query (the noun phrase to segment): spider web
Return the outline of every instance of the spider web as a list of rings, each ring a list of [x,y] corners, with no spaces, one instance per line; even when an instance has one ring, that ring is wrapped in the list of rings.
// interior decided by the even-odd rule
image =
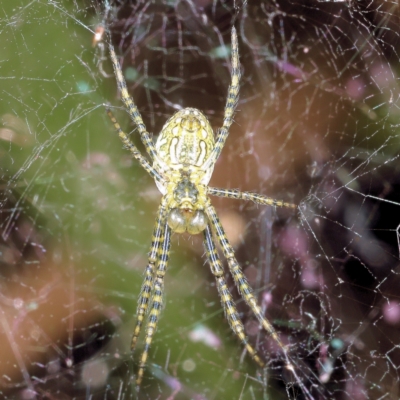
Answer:
[[[9,399],[132,399],[399,399],[400,339],[399,256],[400,193],[399,129],[399,5],[391,1],[310,1],[228,2],[200,0],[115,2],[31,0],[18,3],[2,2],[0,13],[1,82],[0,125],[1,174],[0,365],[0,398]],[[144,149],[120,101],[105,44],[107,36],[95,37],[109,27],[129,88],[150,132],[157,134],[170,115],[186,106],[202,109],[215,129],[221,126],[226,94],[230,79],[230,30],[233,23],[237,27],[242,73],[240,98],[231,132],[211,179],[211,186],[253,191],[299,205],[298,213],[226,199],[212,199],[240,263],[266,314],[286,345],[297,376],[286,368],[282,351],[258,324],[229,281],[249,338],[269,367],[259,371],[232,333],[224,317],[213,278],[204,257],[201,237],[174,235],[166,286],[165,305],[153,343],[140,395],[135,393],[134,382],[140,345],[132,360],[129,348],[136,306],[160,195],[154,183],[123,148],[106,115],[103,103],[111,103],[121,126],[133,136],[140,150]]]

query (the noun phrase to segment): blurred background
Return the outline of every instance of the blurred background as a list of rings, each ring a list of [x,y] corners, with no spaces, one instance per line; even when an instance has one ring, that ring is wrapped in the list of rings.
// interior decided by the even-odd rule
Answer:
[[[399,136],[399,5],[390,1],[272,1],[266,2],[189,0],[119,1],[19,1],[15,3],[3,1],[0,8],[0,186],[0,399],[399,399],[400,328],[399,266],[400,187]],[[121,103],[106,44],[111,40],[120,59],[129,90],[154,138],[171,114],[185,107],[199,108],[216,131],[221,125],[230,78],[231,26],[237,28],[242,76],[240,97],[230,135],[210,181],[212,186],[252,191],[299,205],[297,210],[276,209],[228,199],[212,199],[237,256],[267,318],[273,323],[289,353],[294,371],[287,369],[281,348],[263,331],[236,291],[225,262],[227,278],[251,343],[266,361],[267,369],[259,369],[233,334],[223,312],[214,279],[205,260],[201,236],[174,235],[165,288],[165,306],[153,342],[140,394],[136,394],[134,382],[142,340],[133,357],[129,349],[138,299],[160,196],[154,182],[124,149],[106,115],[104,103],[111,104],[119,123],[143,152],[139,136]]]

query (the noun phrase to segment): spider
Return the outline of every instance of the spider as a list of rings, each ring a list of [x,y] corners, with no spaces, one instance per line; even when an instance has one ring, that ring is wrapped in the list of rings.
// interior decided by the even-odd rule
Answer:
[[[124,77],[112,45],[109,46],[111,58],[116,78],[123,102],[132,120],[136,126],[151,161],[144,157],[123,131],[108,107],[107,112],[123,144],[154,180],[162,196],[154,228],[144,279],[139,297],[137,309],[137,318],[130,349],[134,351],[143,323],[147,316],[144,347],[140,358],[136,380],[136,386],[138,390],[142,381],[149,351],[163,305],[164,279],[168,264],[172,232],[195,234],[203,233],[205,251],[214,277],[224,311],[231,328],[243,344],[250,355],[260,367],[265,366],[264,362],[250,343],[244,331],[244,327],[226,282],[224,271],[214,240],[215,235],[218,240],[239,293],[255,315],[261,325],[271,336],[283,351],[288,366],[291,365],[285,348],[273,326],[265,317],[237,261],[232,247],[227,238],[216,212],[209,199],[209,195],[252,201],[259,204],[296,209],[296,205],[273,199],[260,194],[230,189],[216,188],[208,186],[214,167],[227,139],[239,93],[240,70],[237,33],[233,26],[231,33],[232,50],[231,55],[231,81],[225,106],[223,125],[218,131],[215,138],[210,124],[205,116],[196,108],[185,108],[175,113],[166,123],[162,129],[155,144],[147,131],[137,107],[128,93]]]

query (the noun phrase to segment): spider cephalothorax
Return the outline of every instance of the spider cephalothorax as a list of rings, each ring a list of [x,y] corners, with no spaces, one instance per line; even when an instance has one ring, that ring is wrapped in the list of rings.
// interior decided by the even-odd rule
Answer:
[[[179,233],[187,232],[191,234],[197,234],[203,231],[206,227],[208,222],[204,210],[207,200],[206,193],[206,189],[204,185],[198,183],[198,179],[191,180],[192,175],[189,169],[184,168],[180,173],[180,180],[176,183],[171,183],[172,188],[170,192],[172,196],[166,194],[167,204],[171,211],[168,214],[167,220],[169,226],[174,232]]]
[[[133,335],[131,348],[134,350],[143,322],[147,315],[144,350],[140,359],[136,382],[138,389],[142,380],[149,350],[163,304],[164,278],[168,263],[171,236],[171,232],[197,234],[203,232],[205,249],[227,319],[231,327],[252,357],[261,366],[265,365],[245,335],[244,328],[227,285],[223,268],[214,241],[214,236],[218,239],[233,279],[240,295],[251,309],[261,325],[274,339],[284,355],[287,367],[295,373],[286,349],[274,328],[265,317],[235,257],[233,249],[228,240],[216,212],[209,199],[209,195],[247,200],[266,205],[295,208],[293,204],[275,200],[260,194],[230,189],[213,188],[208,186],[215,164],[223,148],[228,135],[238,97],[240,72],[237,37],[235,28],[232,28],[231,38],[232,44],[232,63],[231,80],[224,112],[223,124],[215,137],[207,118],[198,110],[193,108],[185,108],[177,112],[166,122],[155,144],[147,131],[138,109],[128,93],[123,75],[112,46],[110,44],[110,53],[123,101],[139,133],[151,161],[142,156],[134,144],[122,130],[110,111],[107,111],[122,141],[141,165],[154,179],[158,188],[163,195],[153,233],[152,242],[137,310],[137,320]]]

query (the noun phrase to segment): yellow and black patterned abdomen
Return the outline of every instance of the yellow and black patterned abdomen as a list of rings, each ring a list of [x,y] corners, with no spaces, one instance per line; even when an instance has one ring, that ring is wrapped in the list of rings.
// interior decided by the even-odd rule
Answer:
[[[213,131],[207,119],[199,110],[192,108],[186,108],[174,114],[166,123],[160,133],[155,146],[159,157],[168,165],[174,169],[177,167],[181,168],[190,166],[201,167],[208,158],[215,144]]]

